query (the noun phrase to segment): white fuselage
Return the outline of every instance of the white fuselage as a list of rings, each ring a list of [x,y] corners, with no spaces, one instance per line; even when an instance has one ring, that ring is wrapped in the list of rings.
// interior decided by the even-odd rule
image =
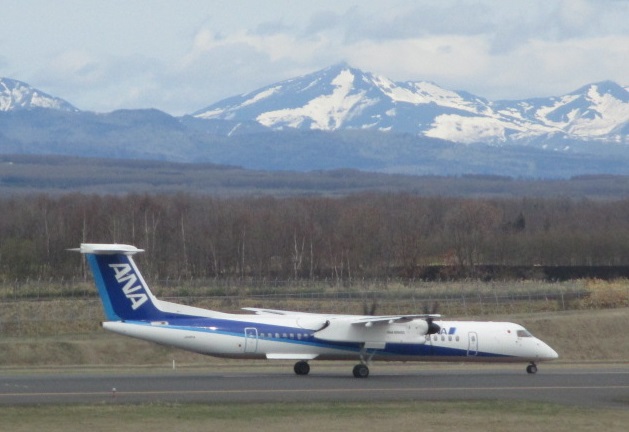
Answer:
[[[317,335],[322,333],[320,329],[326,323],[345,320],[345,316],[308,314],[290,315],[254,315],[220,314],[219,317],[198,319],[194,323],[174,322],[104,322],[103,327],[112,332],[216,357],[310,360],[355,359],[362,355],[374,356],[377,360],[400,361],[476,361],[499,362],[536,362],[558,358],[557,353],[545,343],[531,335],[521,325],[505,322],[441,321],[435,322],[442,328],[438,334],[427,335],[422,332],[424,320],[414,320],[404,323],[381,324],[378,332],[369,332],[369,339],[362,342],[349,342],[344,332],[342,340],[335,340],[334,335],[326,335],[325,340]],[[361,340],[360,333],[355,340]]]

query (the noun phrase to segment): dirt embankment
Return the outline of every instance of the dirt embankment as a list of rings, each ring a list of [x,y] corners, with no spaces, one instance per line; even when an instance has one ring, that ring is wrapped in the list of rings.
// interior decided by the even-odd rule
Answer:
[[[528,316],[512,317],[512,320],[522,323],[535,335],[542,339],[554,348],[560,355],[560,361],[596,361],[629,362],[629,338],[626,333],[629,328],[629,308],[587,311],[579,311],[557,312],[550,314],[537,314]]]
[[[16,337],[0,339],[0,367],[90,366],[105,365],[111,366],[136,365],[170,365],[174,359],[179,364],[208,364],[226,361],[214,359],[108,333],[102,329],[91,334],[47,336],[20,338]],[[560,362],[629,362],[629,339],[626,332],[629,327],[629,308],[616,309],[530,314],[490,317],[493,321],[504,320],[521,323],[534,334],[551,345],[560,355]]]

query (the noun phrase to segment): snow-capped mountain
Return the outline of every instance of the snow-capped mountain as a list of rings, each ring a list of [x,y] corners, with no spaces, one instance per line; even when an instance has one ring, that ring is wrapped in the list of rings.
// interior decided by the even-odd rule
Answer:
[[[0,154],[59,155],[162,160],[233,165],[249,169],[295,171],[305,171],[349,168],[367,171],[421,175],[455,175],[472,174],[546,178],[564,178],[580,175],[627,175],[629,171],[629,144],[629,129],[629,90],[611,82],[594,83],[564,96],[514,101],[493,101],[461,91],[446,90],[431,82],[406,82],[400,83],[341,64],[301,77],[277,83],[247,94],[226,99],[190,116],[174,117],[158,110],[120,110],[109,113],[80,111],[61,99],[50,96],[20,81],[0,79]]]
[[[77,112],[79,110],[63,99],[51,96],[23,82],[7,78],[0,77],[0,111],[7,111],[28,110],[38,108],[47,108],[65,111]]]
[[[431,82],[394,82],[384,77],[353,68],[346,64],[339,64],[311,74],[270,85],[253,92],[225,99],[191,115],[200,119],[219,119],[235,121],[255,121],[274,130],[287,128],[319,130],[364,129],[408,133],[462,143],[539,143],[544,146],[563,147],[567,140],[602,141],[617,143],[629,143],[626,132],[629,127],[629,90],[609,81],[591,84],[565,96],[511,101],[492,101],[466,92],[446,90]]]
[[[521,124],[520,130],[513,135],[512,139],[533,139],[545,134],[551,135],[558,134],[564,138],[592,141],[604,141],[618,143],[628,143],[626,130],[629,125],[629,91],[614,82],[605,81],[588,85],[561,97],[540,98],[521,101],[501,101],[493,104],[495,110],[505,118]]]

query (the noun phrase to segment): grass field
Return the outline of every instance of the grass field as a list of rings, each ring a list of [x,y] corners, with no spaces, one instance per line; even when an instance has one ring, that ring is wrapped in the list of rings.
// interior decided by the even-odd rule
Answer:
[[[391,403],[340,403],[282,404],[232,404],[226,405],[174,404],[56,406],[16,408],[2,408],[2,430],[17,432],[44,430],[48,432],[99,431],[123,430],[127,432],[164,431],[190,432],[194,431],[257,432],[310,431],[314,430],[347,432],[371,430],[376,431],[450,431],[485,432],[500,431],[521,432],[540,431],[569,432],[603,430],[607,432],[624,431],[629,423],[629,410],[595,410],[540,403],[491,401],[475,402],[429,402],[407,401]]]
[[[0,368],[50,367],[153,366],[170,366],[174,360],[180,365],[210,365],[229,363],[239,364],[238,360],[232,361],[207,357],[113,334],[98,328],[88,332],[72,333],[70,328],[58,335],[0,337]],[[612,309],[557,312],[525,313],[464,318],[500,321],[510,321],[522,324],[534,334],[551,345],[560,355],[559,362],[629,362],[629,345],[625,331],[629,326],[629,308]]]

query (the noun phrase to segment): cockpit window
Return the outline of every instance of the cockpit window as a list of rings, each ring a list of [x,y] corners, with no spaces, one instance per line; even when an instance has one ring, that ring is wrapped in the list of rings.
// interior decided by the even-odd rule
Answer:
[[[520,337],[532,337],[531,332],[530,334],[527,330],[523,330],[523,329],[521,330],[517,330],[517,336]]]

